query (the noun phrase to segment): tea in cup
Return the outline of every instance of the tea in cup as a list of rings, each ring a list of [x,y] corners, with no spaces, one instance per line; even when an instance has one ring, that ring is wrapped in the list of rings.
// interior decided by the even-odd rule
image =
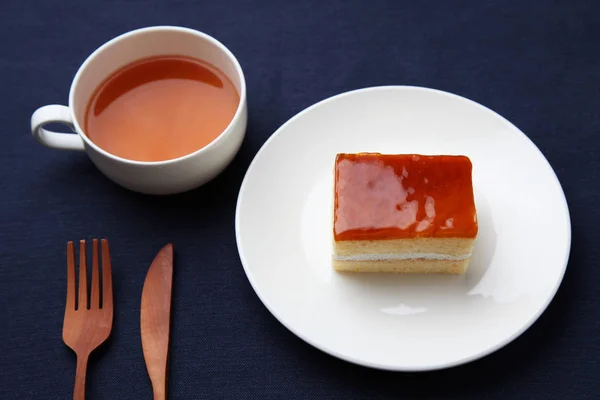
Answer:
[[[48,147],[61,149],[86,151],[93,163],[109,178],[128,189],[147,194],[172,194],[196,188],[217,176],[232,161],[244,138],[247,122],[246,88],[244,76],[238,61],[228,49],[214,38],[192,29],[165,26],[139,29],[122,35],[106,43],[89,56],[79,69],[72,83],[69,98],[69,106],[51,105],[40,108],[32,116],[32,133],[39,142]],[[59,133],[46,130],[43,126],[55,122],[60,122],[70,127],[75,133]]]

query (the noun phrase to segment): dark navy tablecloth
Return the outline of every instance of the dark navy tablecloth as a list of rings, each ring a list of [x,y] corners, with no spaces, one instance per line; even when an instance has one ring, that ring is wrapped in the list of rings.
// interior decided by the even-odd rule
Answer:
[[[150,262],[162,244],[173,241],[176,251],[170,379],[171,399],[409,399],[418,397],[464,399],[600,399],[600,208],[600,1],[566,1],[390,1],[129,0],[7,0],[0,3],[0,377],[0,399],[70,399],[76,360],[61,338],[65,290],[65,241],[108,236],[112,245],[116,310],[112,339],[92,357],[89,368],[88,399],[151,399],[151,391],[141,352],[139,314],[141,287]],[[302,109],[326,97],[356,88],[388,84],[418,85],[449,91],[482,103],[509,119],[535,142],[553,166],[565,190],[572,218],[572,252],[565,279],[553,303],[533,327],[510,345],[481,360],[449,370],[415,374],[382,372],[352,365],[318,351],[294,336],[269,314],[250,287],[239,260],[234,235],[235,202],[244,173],[258,149],[279,126]],[[188,194],[159,198],[134,194],[113,184],[95,169],[85,154],[55,151],[39,146],[30,135],[30,114],[42,104],[66,103],[70,82],[82,61],[98,46],[117,35],[134,28],[163,24],[188,26],[214,35],[236,54],[247,76],[249,123],[246,140],[233,164],[213,182]]]

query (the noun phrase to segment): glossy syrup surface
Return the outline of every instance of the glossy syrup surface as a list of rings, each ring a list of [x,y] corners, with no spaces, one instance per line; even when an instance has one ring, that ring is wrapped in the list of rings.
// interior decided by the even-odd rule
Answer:
[[[476,236],[478,229],[472,183],[472,164],[467,156],[386,155],[375,153],[359,153],[357,154],[338,154],[335,163],[335,188],[334,237],[336,241],[349,240],[373,240],[421,237],[433,237],[442,238],[453,237],[472,238]]]

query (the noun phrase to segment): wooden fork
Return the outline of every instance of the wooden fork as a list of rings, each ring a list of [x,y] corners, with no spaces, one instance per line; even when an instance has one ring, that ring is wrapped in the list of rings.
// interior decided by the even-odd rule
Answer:
[[[108,242],[104,239],[101,240],[102,248],[102,296],[101,298],[99,265],[98,240],[93,238],[92,260],[91,297],[88,305],[88,295],[85,240],[80,240],[79,285],[78,296],[77,296],[75,272],[75,258],[73,241],[67,243],[67,296],[63,327],[63,341],[77,354],[77,365],[73,399],[80,400],[85,399],[85,392],[86,370],[90,353],[105,341],[111,332],[113,319],[113,302],[111,266]]]

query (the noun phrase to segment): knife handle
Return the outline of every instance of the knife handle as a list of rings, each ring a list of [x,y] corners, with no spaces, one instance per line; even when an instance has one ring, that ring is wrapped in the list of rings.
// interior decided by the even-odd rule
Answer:
[[[167,384],[168,343],[169,339],[168,326],[167,331],[163,330],[161,335],[153,336],[154,339],[158,338],[160,340],[153,340],[151,341],[143,340],[144,344],[144,356],[146,363],[148,374],[153,388],[154,400],[166,400]]]
[[[153,395],[154,400],[166,400],[166,385],[164,384],[155,384],[154,382],[152,383],[154,395]]]
[[[152,385],[154,396],[154,400],[166,400],[167,384],[168,345],[169,343],[169,323],[166,322],[162,324],[154,325],[142,318],[142,329],[147,334],[142,336],[142,345],[148,374]],[[162,306],[166,306],[163,302]]]

